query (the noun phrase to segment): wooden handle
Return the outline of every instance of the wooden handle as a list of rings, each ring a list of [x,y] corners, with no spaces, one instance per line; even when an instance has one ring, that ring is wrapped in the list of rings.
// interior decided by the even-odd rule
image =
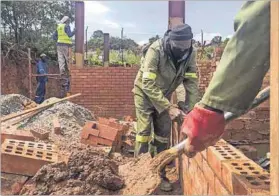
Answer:
[[[50,103],[46,104],[42,104],[38,106],[37,107],[22,111],[18,113],[14,113],[7,115],[2,118],[0,118],[0,121],[3,122],[7,121],[8,120],[16,117],[21,116],[28,113],[42,109],[45,109],[57,103],[73,98],[77,97],[81,95],[81,93],[80,93],[67,97],[63,98],[56,101],[54,101]]]

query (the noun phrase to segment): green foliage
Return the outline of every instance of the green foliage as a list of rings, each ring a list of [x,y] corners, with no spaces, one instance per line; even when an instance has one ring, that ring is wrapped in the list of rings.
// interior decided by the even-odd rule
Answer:
[[[133,65],[139,65],[140,63],[140,58],[142,58],[134,53],[134,52],[130,50],[124,51],[123,55],[123,59],[124,61],[122,63],[122,55],[120,51],[115,50],[111,50],[109,56],[110,59],[109,60],[110,65],[128,65],[126,64]],[[103,66],[103,64],[102,60],[98,59],[101,54],[101,50],[100,49],[96,49],[98,50],[93,54],[88,56],[88,62],[89,66]]]
[[[159,35],[157,35],[154,37],[149,38],[149,43],[151,44],[157,40],[160,39]]]
[[[70,1],[1,1],[1,24],[3,28],[1,32],[1,39],[10,42],[22,45],[27,45],[32,48],[39,53],[43,52],[48,54],[49,53],[54,54],[55,43],[52,39],[52,35],[56,28],[57,21],[58,21],[65,15],[69,16],[73,22],[74,10],[73,3]]]
[[[112,65],[124,65],[126,64],[135,65],[140,63],[140,58],[141,58],[139,54],[138,44],[133,40],[129,38],[125,38],[122,40],[118,37],[112,37],[114,36],[110,37],[110,52],[109,56],[110,62],[108,62]],[[88,47],[89,51],[94,51],[94,55],[92,55],[88,58],[88,62],[90,66],[103,65],[102,60],[99,59],[99,56],[102,55],[102,52],[104,48],[103,32],[100,30],[96,30],[98,31],[94,31],[89,41],[88,42]],[[122,60],[122,55],[121,50],[123,50],[123,63]]]
[[[113,64],[120,64],[120,65],[124,64],[135,65],[139,65],[140,63],[140,56],[135,54],[133,51],[129,50],[123,52],[123,64],[122,61],[122,56],[121,52],[114,50],[113,49],[110,53],[110,63]]]
[[[110,39],[110,49],[115,50],[120,50],[121,48],[125,50],[131,50],[134,52],[136,52],[138,45],[135,41],[129,38],[124,38],[122,41],[120,37],[115,37],[111,36]],[[88,42],[88,50],[92,50],[94,51],[98,48],[102,50],[103,50],[103,42],[104,44],[103,37],[103,32],[100,30],[96,30],[98,31],[94,31],[89,41]]]

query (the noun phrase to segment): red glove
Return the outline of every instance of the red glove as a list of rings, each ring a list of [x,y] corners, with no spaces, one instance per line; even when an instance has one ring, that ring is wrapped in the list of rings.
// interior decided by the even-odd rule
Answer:
[[[217,142],[224,132],[225,125],[225,121],[224,116],[223,114],[212,111],[196,106],[185,118],[182,127],[181,131],[188,136],[187,140],[188,140],[185,146],[186,151],[188,150],[196,152],[202,151],[209,146],[213,145]]]

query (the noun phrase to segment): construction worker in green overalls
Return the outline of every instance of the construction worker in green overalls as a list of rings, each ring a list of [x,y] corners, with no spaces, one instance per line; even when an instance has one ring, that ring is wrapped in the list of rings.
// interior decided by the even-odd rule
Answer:
[[[252,103],[260,89],[265,75],[269,69],[270,63],[270,1],[250,1],[245,3],[235,18],[234,26],[235,32],[226,47],[216,71],[205,93],[200,102],[196,104],[193,110],[189,113],[185,119],[181,130],[184,135],[189,137],[185,146],[185,152],[189,157],[189,152],[199,152],[210,146],[215,144],[224,132],[225,125],[224,112],[231,112],[237,115],[244,114]]]
[[[198,100],[198,80],[196,72],[196,52],[192,46],[192,42],[193,34],[190,26],[185,24],[174,27],[172,30],[167,31],[162,39],[157,40],[153,44],[149,46],[141,61],[141,67],[136,77],[133,90],[137,119],[135,152],[135,156],[149,152],[153,156],[168,148],[171,129],[171,122],[182,114],[181,107],[180,110],[177,106],[170,103],[170,99],[172,94],[181,83],[185,86],[186,96],[183,100],[190,110]],[[161,189],[165,191],[169,191],[173,188],[163,173],[162,180]]]

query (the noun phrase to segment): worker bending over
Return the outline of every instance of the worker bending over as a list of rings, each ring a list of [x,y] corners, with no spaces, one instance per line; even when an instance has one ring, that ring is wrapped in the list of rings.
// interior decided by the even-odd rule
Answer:
[[[34,101],[38,104],[40,104],[44,101],[46,90],[46,84],[48,80],[47,76],[45,75],[43,76],[38,76],[36,77],[37,83],[36,93]],[[39,61],[36,64],[37,75],[38,74],[46,74],[48,73],[47,66],[47,56],[45,54],[41,54],[40,57]]]
[[[75,30],[73,31],[72,32],[69,25],[70,21],[68,16],[64,16],[57,26],[57,28],[53,35],[53,39],[57,42],[57,49],[59,68],[62,81],[62,97],[68,96],[70,92],[69,93],[70,87],[70,83],[69,64],[70,60],[69,53],[70,49],[72,46],[72,42],[71,37],[73,37],[75,33]]]
[[[169,147],[169,143],[171,128],[171,121],[181,114],[181,110],[176,106],[170,103],[170,99],[172,94],[181,83],[184,85],[186,93],[186,103],[190,110],[198,100],[198,82],[196,72],[196,52],[192,46],[192,42],[193,34],[190,26],[186,24],[176,26],[176,27],[166,32],[163,38],[156,41],[148,48],[141,61],[141,67],[136,77],[133,91],[136,110],[137,122],[137,130],[135,149],[135,156],[145,153],[150,152],[152,156],[165,150]],[[165,191],[169,191],[172,189],[171,185],[163,173],[162,180],[161,189]]]
[[[237,115],[245,113],[253,101],[260,89],[265,75],[269,69],[270,63],[270,1],[250,1],[245,3],[235,18],[234,26],[235,32],[226,47],[216,71],[201,101],[195,105],[194,109],[188,114],[184,121],[182,128],[183,133],[188,136],[188,142],[185,146],[185,152],[194,151],[198,152],[203,150],[209,146],[213,145],[217,142],[224,132],[225,126],[224,112],[231,112]]]

